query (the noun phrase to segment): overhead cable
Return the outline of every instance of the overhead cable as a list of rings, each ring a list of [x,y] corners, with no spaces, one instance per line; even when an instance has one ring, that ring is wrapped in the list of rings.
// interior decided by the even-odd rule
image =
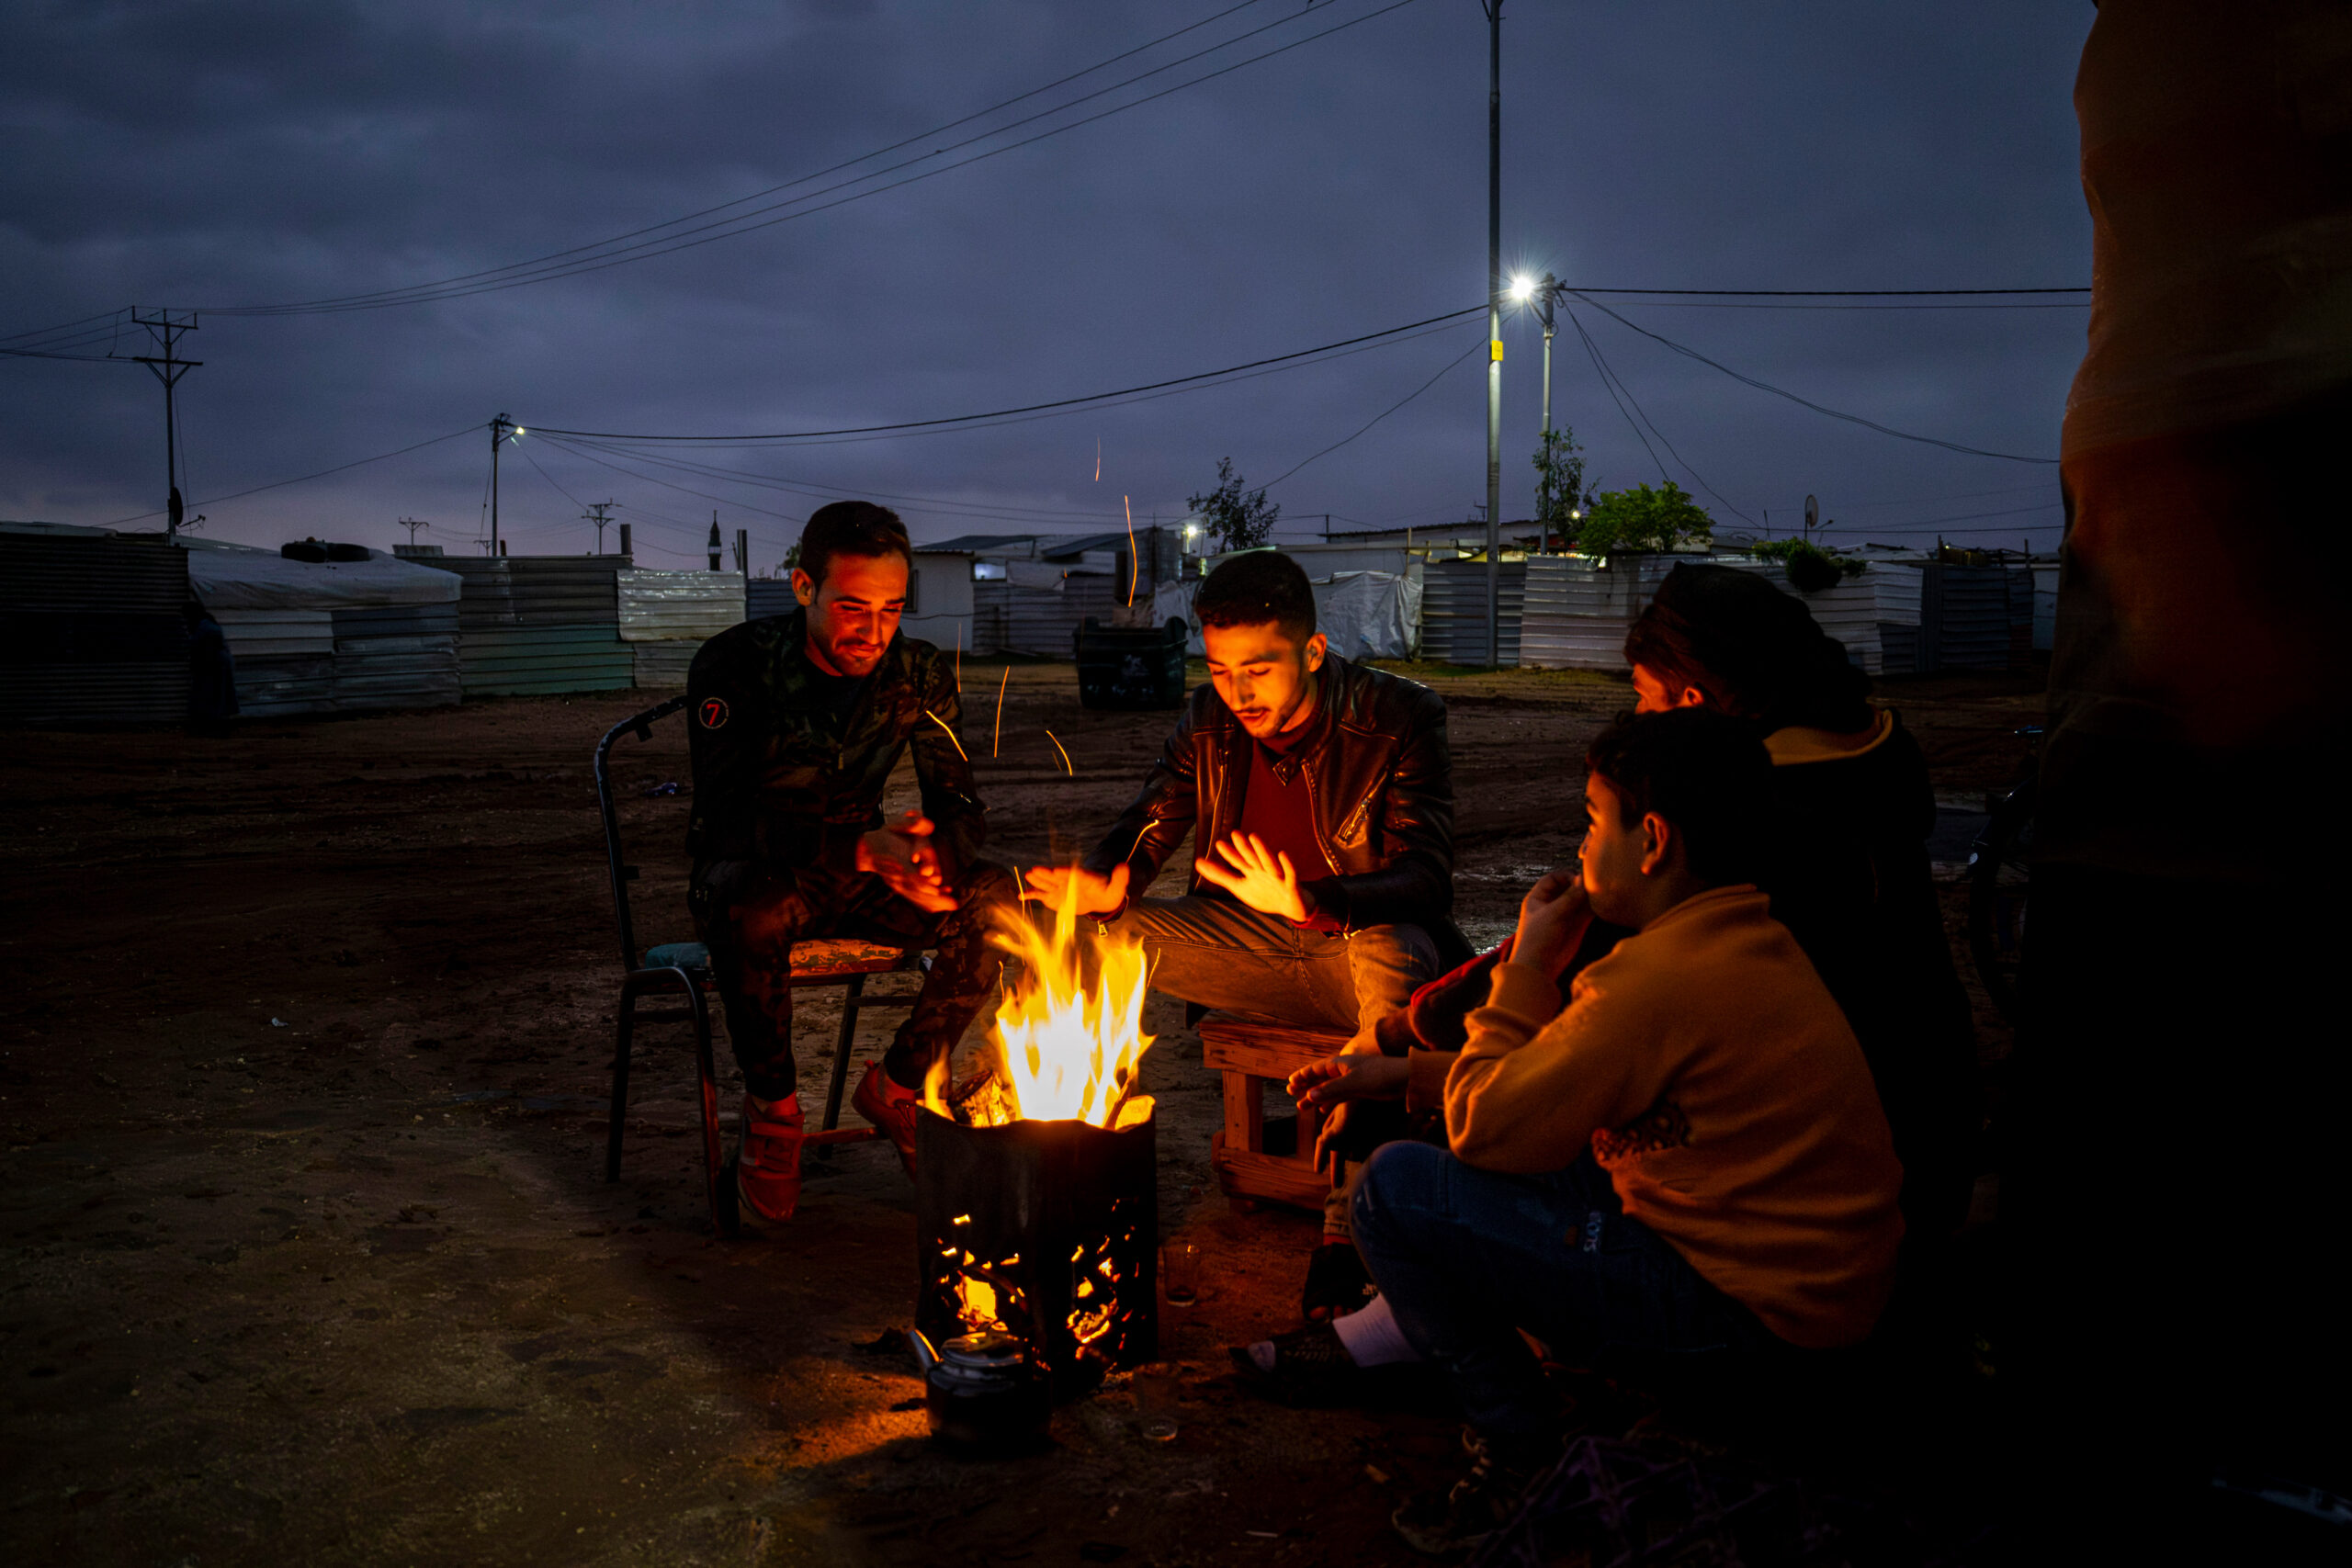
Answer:
[[[1105,392],[963,415],[854,427],[806,431],[729,435],[640,434],[582,431],[539,425],[531,427],[539,434],[602,440],[710,446],[740,446],[835,436],[911,431],[1080,406],[1233,375],[1240,372],[1306,358],[1400,334],[1484,311],[1487,307],[1483,303],[1391,329],[1227,367]]]
[[[478,434],[483,427],[478,423],[471,423],[461,429],[392,451],[366,457],[311,473],[188,503],[191,508],[214,505],[268,491],[314,479],[403,455],[462,436]],[[163,511],[159,509],[112,521],[103,526],[118,526],[163,515]]]
[[[286,304],[210,308],[212,313],[229,315],[332,313],[463,297],[588,273],[699,246],[824,211],[1008,152],[1125,112],[1348,29],[1418,1],[1392,0],[1375,10],[1144,96],[1022,139],[826,202],[802,206],[819,197],[847,190],[1059,113],[1295,20],[1296,13],[1068,102],[955,143],[750,212],[609,250],[626,236],[579,248],[577,260],[519,264],[476,276],[478,281],[417,285],[377,293]],[[653,228],[671,228],[686,218]]]
[[[1605,377],[1613,378],[1623,393],[1624,400],[1681,467],[1687,471],[1700,488],[1735,515],[1753,526],[1756,521],[1717,491],[1679,453],[1654,420],[1639,404],[1630,386],[1609,367],[1589,334],[1577,319],[1572,310],[1567,314],[1596,364]]]
[[[1486,345],[1487,340],[1482,331],[1479,339],[1406,397],[1384,411],[1349,435],[1312,455],[1260,488],[1262,491],[1281,483],[1321,457],[1351,443],[1388,417],[1417,399],[1476,352]]]
[[[297,308],[352,303],[374,299],[390,303],[403,302],[390,297],[494,277],[589,253],[753,202],[832,175],[991,115],[1148,51],[1257,4],[1261,0],[1243,0],[1238,4],[1075,72],[974,112],[859,155],[762,190],[599,241],[501,266],[402,288],[305,302]]]
[[[1999,452],[1900,430],[1860,416],[1838,411],[1730,367],[1690,347],[1641,326],[1581,291],[1567,291],[1629,329],[1699,363],[1704,364],[1745,384],[1782,398],[1831,418],[1854,423],[1894,437],[1934,446],[1959,453],[2030,464],[2055,466],[2059,459]]]

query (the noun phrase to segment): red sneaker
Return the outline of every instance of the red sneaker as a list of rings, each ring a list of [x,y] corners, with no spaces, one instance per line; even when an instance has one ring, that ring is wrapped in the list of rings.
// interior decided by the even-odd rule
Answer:
[[[916,1112],[922,1101],[919,1091],[901,1087],[885,1070],[879,1060],[870,1063],[853,1095],[853,1108],[888,1138],[897,1150],[908,1175],[912,1176],[915,1164]]]
[[[803,1113],[796,1093],[770,1103],[763,1111],[762,1102],[746,1092],[743,1103],[737,1174],[739,1210],[743,1219],[755,1228],[781,1224],[792,1218],[801,1189],[801,1157],[804,1132]]]

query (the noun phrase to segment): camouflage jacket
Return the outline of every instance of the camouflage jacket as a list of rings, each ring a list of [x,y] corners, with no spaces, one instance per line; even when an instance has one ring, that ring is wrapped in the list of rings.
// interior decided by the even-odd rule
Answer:
[[[883,656],[854,710],[839,717],[826,706],[806,651],[804,611],[742,623],[707,641],[692,661],[688,682],[694,791],[687,844],[697,863],[725,861],[794,867],[822,862],[845,870],[853,863],[857,836],[882,824],[885,783],[910,744],[924,813],[935,824],[936,842],[950,868],[967,866],[985,838],[985,810],[977,798],[971,769],[952,733],[960,721],[960,698],[951,664],[929,643],[899,635]]]

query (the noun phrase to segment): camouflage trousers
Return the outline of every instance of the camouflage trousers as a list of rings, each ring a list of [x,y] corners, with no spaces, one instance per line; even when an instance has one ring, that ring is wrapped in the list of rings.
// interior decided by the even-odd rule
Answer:
[[[1001,976],[1001,955],[988,941],[995,912],[1018,898],[1012,873],[989,862],[974,862],[953,884],[958,908],[934,915],[893,894],[876,875],[815,865],[779,870],[722,861],[695,868],[689,898],[722,1003],[730,1043],[749,1092],[765,1100],[793,1094],[791,949],[795,942],[822,938],[844,938],[933,951],[930,970],[890,1049],[889,1066],[902,1081],[952,1051]]]

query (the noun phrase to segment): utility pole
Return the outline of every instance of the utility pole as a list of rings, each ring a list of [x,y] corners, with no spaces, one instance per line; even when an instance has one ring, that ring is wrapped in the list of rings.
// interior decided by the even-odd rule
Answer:
[[[425,520],[420,520],[403,516],[398,520],[399,525],[408,528],[410,536],[410,545],[413,549],[416,540],[416,532],[419,528],[429,527],[430,524]]]
[[[501,412],[491,423],[492,466],[491,506],[491,536],[489,554],[494,557],[503,555],[499,526],[499,458],[502,446],[511,436],[519,436],[523,430]]]
[[[709,570],[718,571],[721,570],[722,540],[717,511],[714,510],[712,525],[707,543],[707,562]]]
[[[1500,251],[1501,146],[1500,70],[1502,0],[1480,0],[1490,25],[1489,174],[1489,361],[1487,377],[1487,665],[1499,668],[1499,527],[1501,387],[1503,344],[1499,334],[1504,285]]]
[[[609,512],[616,508],[616,503],[608,500],[602,503],[587,503],[587,511],[582,513],[582,520],[594,522],[597,531],[597,542],[596,554],[601,557],[604,553],[603,546],[604,531],[608,523],[612,521],[608,515]]]
[[[749,539],[748,529],[737,529],[735,536],[733,551],[737,572],[748,579],[750,575],[749,561]]]
[[[175,346],[180,335],[198,328],[197,314],[191,310],[176,321],[168,309],[144,313],[133,307],[132,321],[144,327],[161,348],[161,356],[134,356],[137,362],[146,365],[164,386],[166,402],[167,501],[167,538],[175,539],[183,523],[184,502],[177,481],[176,449],[175,384],[189,370],[204,363],[177,358]]]
[[[1552,356],[1555,328],[1555,303],[1560,287],[1553,275],[1547,271],[1537,288],[1534,297],[1543,331],[1543,389],[1541,438],[1547,459],[1551,457],[1552,416]],[[1539,554],[1548,553],[1549,518],[1539,524],[1537,550]],[[1549,482],[1547,468],[1547,495]]]

